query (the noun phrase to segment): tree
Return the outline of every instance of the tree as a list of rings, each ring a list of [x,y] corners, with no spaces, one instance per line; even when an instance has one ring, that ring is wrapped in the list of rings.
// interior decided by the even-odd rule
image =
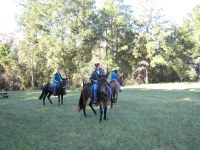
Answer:
[[[158,56],[161,50],[160,43],[161,43],[160,38],[164,32],[166,25],[167,22],[163,19],[163,15],[161,10],[156,10],[154,6],[154,1],[147,0],[143,0],[142,2],[141,0],[140,8],[138,8],[137,16],[135,16],[134,25],[134,29],[138,34],[136,35],[138,35],[134,42],[135,42],[135,46],[133,52],[134,58],[135,56],[136,61],[135,61],[138,66],[136,70],[136,76],[142,74],[140,73],[144,73],[143,77],[145,77],[144,81],[146,82],[144,83],[149,83],[151,65],[151,61],[155,59],[157,59],[157,54]]]
[[[193,66],[196,71],[197,75],[197,80],[200,81],[200,5],[196,5],[192,10],[188,15],[188,16],[184,21],[183,27],[182,28],[187,32],[189,32],[190,36],[188,38],[195,43],[194,47],[191,49],[191,53],[190,53],[192,57],[190,60],[190,64]]]
[[[123,4],[123,0],[106,0],[103,6],[99,11],[100,18],[101,22],[99,26],[102,34],[101,42],[99,43],[105,43],[105,49],[104,53],[106,54],[105,60],[110,68],[120,66],[123,70],[123,66],[122,62],[126,63],[127,59],[124,59],[124,52],[121,52],[128,47],[124,41],[124,35],[127,34],[127,36],[130,29],[130,23],[129,23],[131,19],[131,11],[130,6]]]

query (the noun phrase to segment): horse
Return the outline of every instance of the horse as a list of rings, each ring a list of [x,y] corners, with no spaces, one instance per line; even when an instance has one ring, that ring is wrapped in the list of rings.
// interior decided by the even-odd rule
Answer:
[[[63,79],[62,82],[58,82],[56,89],[56,94],[58,97],[58,106],[60,106],[60,100],[62,105],[63,105],[63,97],[66,93],[65,91],[67,83],[67,79]],[[50,97],[53,93],[53,85],[47,84],[42,88],[42,92],[39,98],[40,100],[43,99],[43,105],[45,105],[45,97],[46,99],[46,96],[52,105],[52,102],[50,98]]]
[[[113,108],[113,103],[117,102],[118,98],[118,94],[120,89],[120,86],[124,86],[125,81],[125,77],[123,73],[116,82],[116,80],[114,80],[110,82],[110,86],[112,90],[111,101],[111,108]]]
[[[100,107],[100,123],[102,120],[102,116],[104,113],[104,120],[106,120],[107,106],[109,103],[109,91],[108,87],[107,78],[108,74],[104,75],[106,76],[100,77],[99,77],[98,81],[98,85],[99,87],[97,93],[97,101]],[[96,116],[96,113],[95,108],[94,110],[92,103],[93,105],[93,83],[89,83],[85,85],[84,85],[83,89],[82,89],[80,97],[78,106],[78,110],[81,111],[83,109],[84,116],[87,117],[86,111],[85,111],[87,103],[87,101],[90,97],[90,100],[89,105],[92,110]]]
[[[120,89],[120,83],[115,80],[114,80],[110,82],[110,86],[112,91],[111,100],[111,108],[113,108],[113,103],[117,102],[118,98],[118,94]]]

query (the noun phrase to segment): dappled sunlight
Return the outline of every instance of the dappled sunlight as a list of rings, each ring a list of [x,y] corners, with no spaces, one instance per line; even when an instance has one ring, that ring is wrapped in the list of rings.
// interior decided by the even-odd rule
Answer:
[[[199,103],[200,105],[200,98],[199,100],[190,98],[191,97],[186,97],[181,99],[175,100],[173,101],[178,102],[186,102]]]
[[[193,101],[191,98],[187,97],[188,98],[183,98],[182,101],[189,101],[189,102]]]

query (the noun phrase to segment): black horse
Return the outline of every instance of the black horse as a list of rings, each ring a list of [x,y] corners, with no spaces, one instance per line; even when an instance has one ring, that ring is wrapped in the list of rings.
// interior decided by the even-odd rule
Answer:
[[[63,104],[63,97],[66,93],[65,91],[67,84],[67,79],[63,79],[62,82],[58,82],[58,83],[56,87],[56,96],[58,96],[58,105],[60,105],[60,99],[61,101],[62,106]],[[53,85],[47,84],[42,88],[42,92],[39,98],[40,100],[43,99],[43,105],[45,105],[45,97],[46,99],[46,96],[52,105],[52,102],[50,98],[50,97],[53,93]]]
[[[97,96],[97,100],[100,107],[100,123],[102,120],[102,116],[104,113],[104,120],[106,120],[107,106],[108,105],[110,101],[109,97],[109,93],[107,79],[108,74],[104,77],[99,77],[98,82],[99,87],[98,89]],[[81,93],[78,106],[78,110],[81,111],[83,109],[84,116],[87,117],[86,113],[86,109],[87,101],[90,97],[89,107],[90,106],[96,116],[96,113],[95,108],[94,110],[92,103],[93,105],[93,87],[92,83],[89,83],[85,85],[82,90]]]

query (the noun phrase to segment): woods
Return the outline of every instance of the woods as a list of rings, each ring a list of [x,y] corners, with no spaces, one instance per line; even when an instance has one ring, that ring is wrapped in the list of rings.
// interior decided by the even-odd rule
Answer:
[[[70,85],[74,87],[80,87],[83,80],[87,80],[94,66],[94,63],[99,62],[104,69],[110,71],[114,68],[119,67],[119,72],[124,73],[127,79],[127,84],[142,83],[147,83],[195,81],[200,81],[200,5],[195,6],[184,20],[183,24],[179,26],[165,19],[162,10],[155,9],[153,1],[145,0],[141,1],[140,7],[136,9],[124,4],[123,0],[105,0],[104,4],[101,8],[97,8],[95,0],[62,0],[58,1],[52,0],[27,0],[19,4],[24,7],[21,14],[18,18],[18,26],[23,35],[20,39],[9,38],[5,40],[0,40],[0,89],[21,90],[31,88],[38,88],[47,82],[51,83],[53,75],[58,67],[62,69],[62,75],[70,78]]]

